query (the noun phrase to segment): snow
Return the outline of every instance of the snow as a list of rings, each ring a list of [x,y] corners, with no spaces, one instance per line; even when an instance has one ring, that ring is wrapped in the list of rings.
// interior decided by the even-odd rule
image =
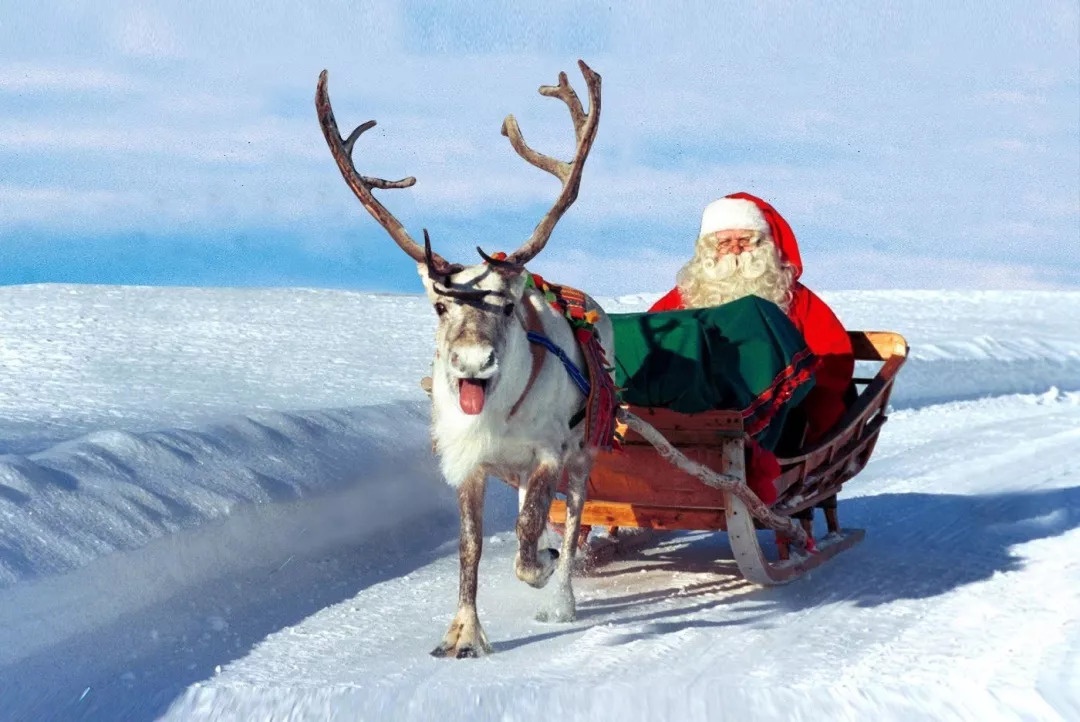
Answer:
[[[497,653],[487,659],[456,662],[427,657],[453,615],[457,581],[456,503],[430,456],[426,399],[417,384],[430,362],[434,315],[421,297],[290,289],[175,289],[49,285],[0,288],[0,619],[0,718],[175,719],[528,719],[540,717],[739,719],[1066,719],[1080,717],[1080,531],[1080,339],[1076,339],[1080,294],[1029,292],[840,292],[824,295],[849,327],[900,331],[912,345],[875,458],[841,496],[841,521],[867,529],[866,541],[792,586],[761,590],[739,579],[723,534],[670,534],[608,566],[578,575],[579,620],[567,626],[532,619],[544,596],[512,577],[514,493],[493,483],[489,492],[479,598],[481,620]],[[610,311],[640,310],[656,296],[602,299]]]

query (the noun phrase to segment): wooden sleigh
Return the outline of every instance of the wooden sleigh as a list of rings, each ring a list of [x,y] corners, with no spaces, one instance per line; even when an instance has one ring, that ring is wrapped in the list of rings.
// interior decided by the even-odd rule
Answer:
[[[745,484],[743,424],[739,412],[721,411],[683,414],[657,408],[626,407],[629,428],[621,451],[600,454],[592,471],[582,521],[583,525],[608,528],[614,536],[619,528],[726,531],[740,572],[751,582],[766,585],[786,583],[860,542],[865,531],[840,528],[834,499],[844,483],[858,474],[867,464],[887,417],[886,410],[895,376],[906,359],[908,347],[904,338],[893,332],[849,332],[856,360],[881,364],[873,378],[855,378],[860,394],[833,432],[798,455],[780,459],[781,472],[774,482],[778,500],[769,508]],[[777,534],[777,559],[768,559],[758,539],[757,528],[772,528]],[[823,507],[828,531],[821,539],[813,539],[812,516],[798,513]],[[560,524],[565,522],[565,502],[558,499],[552,502],[550,520]]]

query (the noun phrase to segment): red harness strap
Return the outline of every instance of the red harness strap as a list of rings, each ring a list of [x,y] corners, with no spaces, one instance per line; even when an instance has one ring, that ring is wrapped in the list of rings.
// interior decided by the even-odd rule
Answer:
[[[521,406],[539,375],[546,357],[545,348],[530,343],[532,356],[532,365],[530,375],[526,385],[521,395],[511,409],[508,415],[508,420],[514,416]],[[525,331],[543,332],[543,327],[539,315],[533,306],[526,301],[522,304],[525,309]]]

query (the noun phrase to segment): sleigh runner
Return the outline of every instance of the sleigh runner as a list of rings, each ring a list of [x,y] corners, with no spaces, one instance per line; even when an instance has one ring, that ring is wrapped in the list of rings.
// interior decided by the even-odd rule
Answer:
[[[600,453],[589,477],[581,524],[595,527],[667,530],[726,530],[736,562],[745,578],[754,583],[769,585],[788,582],[858,543],[865,536],[862,529],[841,529],[834,499],[844,483],[858,474],[867,464],[887,417],[886,410],[895,376],[905,361],[908,347],[902,335],[889,332],[849,332],[857,361],[881,363],[874,377],[854,379],[862,389],[838,426],[824,438],[793,456],[779,458],[781,473],[772,481],[777,501],[768,506],[747,486],[744,449],[748,433],[742,412],[713,410],[687,414],[656,407],[626,406],[621,413],[629,425],[621,450]],[[755,532],[762,527],[776,531],[778,559],[768,559]],[[818,541],[812,537],[812,520],[805,515],[819,505],[824,508],[828,534]],[[565,518],[565,502],[555,499],[551,506],[550,521],[562,524]]]

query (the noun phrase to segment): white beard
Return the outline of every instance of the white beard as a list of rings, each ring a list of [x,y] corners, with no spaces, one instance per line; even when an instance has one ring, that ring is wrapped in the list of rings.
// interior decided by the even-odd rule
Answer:
[[[773,302],[786,311],[791,302],[795,268],[781,261],[772,240],[763,239],[751,250],[736,254],[726,254],[719,258],[715,258],[712,242],[699,242],[695,256],[677,274],[677,285],[687,308],[710,307],[733,301],[751,294]]]

